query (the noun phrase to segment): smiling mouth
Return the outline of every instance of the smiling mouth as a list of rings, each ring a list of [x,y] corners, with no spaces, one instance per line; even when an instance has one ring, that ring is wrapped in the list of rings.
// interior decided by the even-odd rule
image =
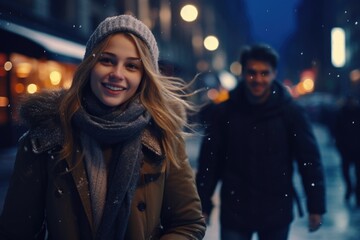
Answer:
[[[114,91],[122,91],[127,89],[127,88],[115,86],[107,83],[102,83],[103,86],[108,89]]]

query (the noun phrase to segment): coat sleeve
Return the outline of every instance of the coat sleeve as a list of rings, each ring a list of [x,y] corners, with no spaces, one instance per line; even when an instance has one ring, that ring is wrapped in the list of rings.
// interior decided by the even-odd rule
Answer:
[[[287,121],[291,121],[291,140],[294,156],[298,164],[298,169],[301,176],[303,187],[306,194],[308,212],[311,214],[322,214],[326,212],[325,199],[325,182],[323,166],[318,144],[313,131],[311,123],[306,113],[302,107],[295,104],[290,110],[290,114]]]
[[[43,224],[44,220],[44,212],[45,177],[44,171],[46,167],[38,155],[31,151],[31,144],[27,135],[20,140],[12,176],[10,182],[2,213],[0,217],[0,239],[8,240],[13,239],[44,239],[44,228]]]
[[[215,105],[205,111],[207,117],[204,121],[204,136],[203,136],[199,154],[197,171],[196,176],[196,183],[202,204],[203,212],[210,216],[213,206],[212,197],[219,181],[220,181],[222,172],[225,165],[226,155],[224,148],[226,146],[225,130],[224,131],[223,121],[226,121],[225,109],[223,105]]]
[[[206,226],[204,218],[202,215],[201,205],[198,193],[196,188],[193,171],[188,161],[184,160],[179,168],[176,167],[170,163],[167,169],[167,175],[165,183],[163,204],[161,218],[163,229],[163,234],[160,240],[188,240],[190,239],[195,240],[202,239],[205,234]]]

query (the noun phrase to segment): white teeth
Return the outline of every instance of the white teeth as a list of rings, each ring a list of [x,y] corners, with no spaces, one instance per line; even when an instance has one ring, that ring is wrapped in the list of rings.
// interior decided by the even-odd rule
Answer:
[[[114,86],[109,84],[104,84],[105,87],[109,89],[114,91],[118,91],[125,90],[125,88],[119,87]]]

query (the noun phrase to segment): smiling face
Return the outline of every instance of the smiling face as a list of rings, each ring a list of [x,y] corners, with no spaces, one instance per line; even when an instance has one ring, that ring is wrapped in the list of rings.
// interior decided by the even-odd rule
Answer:
[[[109,41],[92,70],[90,76],[90,82],[91,90],[100,101],[107,106],[114,107],[121,105],[131,98],[136,92],[141,82],[144,68],[134,41],[131,37],[122,33],[118,33],[110,37]]]
[[[255,103],[261,103],[265,101],[270,94],[272,81],[276,78],[276,71],[272,68],[270,64],[266,62],[257,60],[249,60],[246,65],[244,71],[244,77],[247,88],[248,95],[251,101]]]

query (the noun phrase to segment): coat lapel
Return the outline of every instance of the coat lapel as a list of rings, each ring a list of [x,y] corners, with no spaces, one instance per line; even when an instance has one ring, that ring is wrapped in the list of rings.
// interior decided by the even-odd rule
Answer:
[[[85,170],[84,161],[80,161],[72,170],[71,173],[80,198],[90,225],[92,230],[94,230],[92,212],[91,208],[89,185],[86,172]],[[81,158],[80,153],[77,153],[76,159],[78,160]],[[74,165],[69,162],[71,160],[68,160],[68,165],[70,166]]]

